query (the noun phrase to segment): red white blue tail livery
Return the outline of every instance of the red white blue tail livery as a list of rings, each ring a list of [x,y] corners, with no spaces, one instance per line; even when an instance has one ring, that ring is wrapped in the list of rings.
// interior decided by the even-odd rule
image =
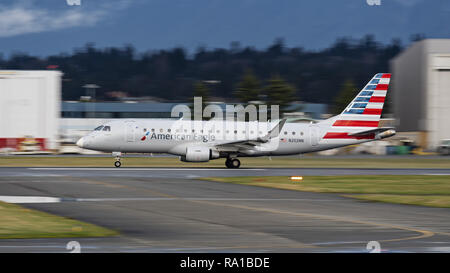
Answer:
[[[347,107],[343,110],[341,114],[324,122],[330,125],[323,139],[374,139],[375,137],[373,129],[378,128],[380,120],[389,85],[391,74],[387,73],[380,73],[375,75],[359,93]],[[364,132],[371,132],[366,134],[361,134]]]

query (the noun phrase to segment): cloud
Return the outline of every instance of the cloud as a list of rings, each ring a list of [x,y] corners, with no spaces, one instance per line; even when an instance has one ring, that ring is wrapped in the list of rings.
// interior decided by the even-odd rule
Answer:
[[[409,7],[413,6],[418,3],[422,1],[423,0],[394,0],[397,2],[405,6]]]
[[[88,9],[81,7],[68,7],[62,10],[52,10],[40,7],[37,7],[30,2],[25,3],[21,1],[19,4],[8,6],[0,6],[0,37],[8,37],[25,34],[59,30],[67,28],[83,26],[92,26],[105,19],[116,10],[126,8],[131,1],[125,0],[118,5],[109,6],[105,4],[99,5],[94,9]]]

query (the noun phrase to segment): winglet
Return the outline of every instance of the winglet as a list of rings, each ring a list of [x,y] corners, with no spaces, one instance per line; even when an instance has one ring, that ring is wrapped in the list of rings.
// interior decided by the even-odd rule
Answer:
[[[260,138],[260,140],[264,142],[268,142],[271,138],[273,138],[277,137],[284,126],[287,120],[288,119],[284,118],[271,130],[270,130],[266,136]]]

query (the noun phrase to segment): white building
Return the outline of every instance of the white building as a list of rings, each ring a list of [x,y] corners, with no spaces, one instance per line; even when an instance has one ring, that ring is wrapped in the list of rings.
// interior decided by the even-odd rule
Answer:
[[[39,145],[42,150],[52,150],[58,148],[58,137],[60,113],[61,89],[61,81],[62,73],[58,71],[30,71],[0,70],[0,149],[5,148],[19,149],[25,139],[32,139]]]
[[[427,39],[415,43],[410,47],[397,56],[391,61],[392,81],[392,88],[394,107],[394,114],[397,121],[397,131],[401,133],[403,132],[416,133],[418,142],[425,148],[434,149],[442,139],[450,139],[450,39]]]

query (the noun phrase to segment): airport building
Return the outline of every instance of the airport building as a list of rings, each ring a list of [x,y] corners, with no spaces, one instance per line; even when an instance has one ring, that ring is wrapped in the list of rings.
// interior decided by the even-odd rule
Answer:
[[[412,138],[422,147],[428,149],[435,149],[443,139],[450,139],[450,122],[447,120],[450,116],[450,39],[427,39],[415,43],[410,47],[397,56],[391,61],[393,106],[394,114],[396,121],[396,127],[399,134],[409,135]]]
[[[31,149],[50,150],[57,149],[58,145],[58,135],[60,115],[61,81],[62,73],[58,71],[29,71],[7,70],[0,70],[0,149],[7,149],[27,151]]]

